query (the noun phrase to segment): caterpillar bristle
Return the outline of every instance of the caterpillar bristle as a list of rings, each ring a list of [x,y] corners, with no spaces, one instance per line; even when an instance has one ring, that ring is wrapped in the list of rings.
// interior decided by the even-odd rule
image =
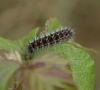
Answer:
[[[37,50],[40,49],[44,49],[42,48],[48,47],[60,42],[67,41],[73,38],[74,36],[74,30],[71,28],[63,27],[65,28],[62,28],[58,30],[48,33],[47,34],[43,36],[43,35],[40,37],[35,38],[35,40],[29,43],[28,46],[28,53],[32,54],[33,53]]]

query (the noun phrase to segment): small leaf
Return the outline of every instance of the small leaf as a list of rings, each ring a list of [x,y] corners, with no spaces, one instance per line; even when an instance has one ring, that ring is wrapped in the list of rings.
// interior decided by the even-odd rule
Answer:
[[[24,45],[26,46],[29,42],[34,40],[36,36],[39,29],[40,28],[37,28],[35,29],[28,34],[29,35],[21,39],[22,43],[26,44]]]
[[[14,49],[19,50],[19,46],[18,46],[14,43],[12,43],[14,42],[0,37],[0,50],[4,49],[5,50],[7,51],[16,50]]]
[[[39,29],[40,28],[37,28],[32,31],[25,37],[16,41],[13,42],[17,45],[18,45],[20,50],[18,51],[22,54],[27,52],[27,47],[29,43],[30,42],[34,40],[36,36]]]
[[[7,60],[4,60],[0,61],[0,90],[6,90],[7,88],[8,83],[11,78],[19,67],[20,65],[19,64],[15,62],[10,60],[11,61]]]
[[[51,18],[46,22],[45,26],[46,24],[46,29],[50,32],[54,30],[56,30],[62,27],[58,20],[55,18]]]

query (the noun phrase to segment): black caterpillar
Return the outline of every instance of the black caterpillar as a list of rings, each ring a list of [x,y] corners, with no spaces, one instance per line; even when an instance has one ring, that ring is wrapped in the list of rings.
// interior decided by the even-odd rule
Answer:
[[[33,41],[34,42],[29,43],[28,48],[28,53],[32,54],[33,52],[34,54],[34,50],[35,52],[38,48],[39,49],[43,47],[47,47],[47,46],[55,44],[59,42],[66,41],[67,41],[73,38],[74,36],[74,30],[70,28],[63,28],[59,30],[54,32],[55,33],[51,33],[48,35],[46,35]]]

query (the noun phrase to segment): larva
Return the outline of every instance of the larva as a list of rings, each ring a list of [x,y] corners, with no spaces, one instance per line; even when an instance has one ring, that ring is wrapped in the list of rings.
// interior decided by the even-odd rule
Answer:
[[[38,49],[42,48],[43,47],[47,47],[47,46],[55,44],[63,41],[67,41],[73,38],[74,36],[74,30],[71,28],[65,28],[67,27],[60,29],[59,30],[54,32],[53,34],[53,32],[40,38],[39,38],[28,44],[28,53],[32,54],[33,53]]]

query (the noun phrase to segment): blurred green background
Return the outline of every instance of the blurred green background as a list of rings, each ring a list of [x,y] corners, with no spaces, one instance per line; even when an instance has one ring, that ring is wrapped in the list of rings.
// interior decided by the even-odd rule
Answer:
[[[99,55],[100,49],[100,9],[100,0],[0,0],[0,36],[11,40],[16,40],[21,38],[28,34],[31,30],[37,27],[41,27],[40,30],[44,30],[46,20],[50,19],[48,18],[56,17],[60,22],[63,26],[67,26],[71,27],[75,29],[75,41],[85,47],[94,49],[99,53],[97,54],[93,54],[92,56],[95,62],[95,71],[96,75],[95,84],[95,90],[100,90],[100,70],[99,72],[100,66],[100,53]]]

